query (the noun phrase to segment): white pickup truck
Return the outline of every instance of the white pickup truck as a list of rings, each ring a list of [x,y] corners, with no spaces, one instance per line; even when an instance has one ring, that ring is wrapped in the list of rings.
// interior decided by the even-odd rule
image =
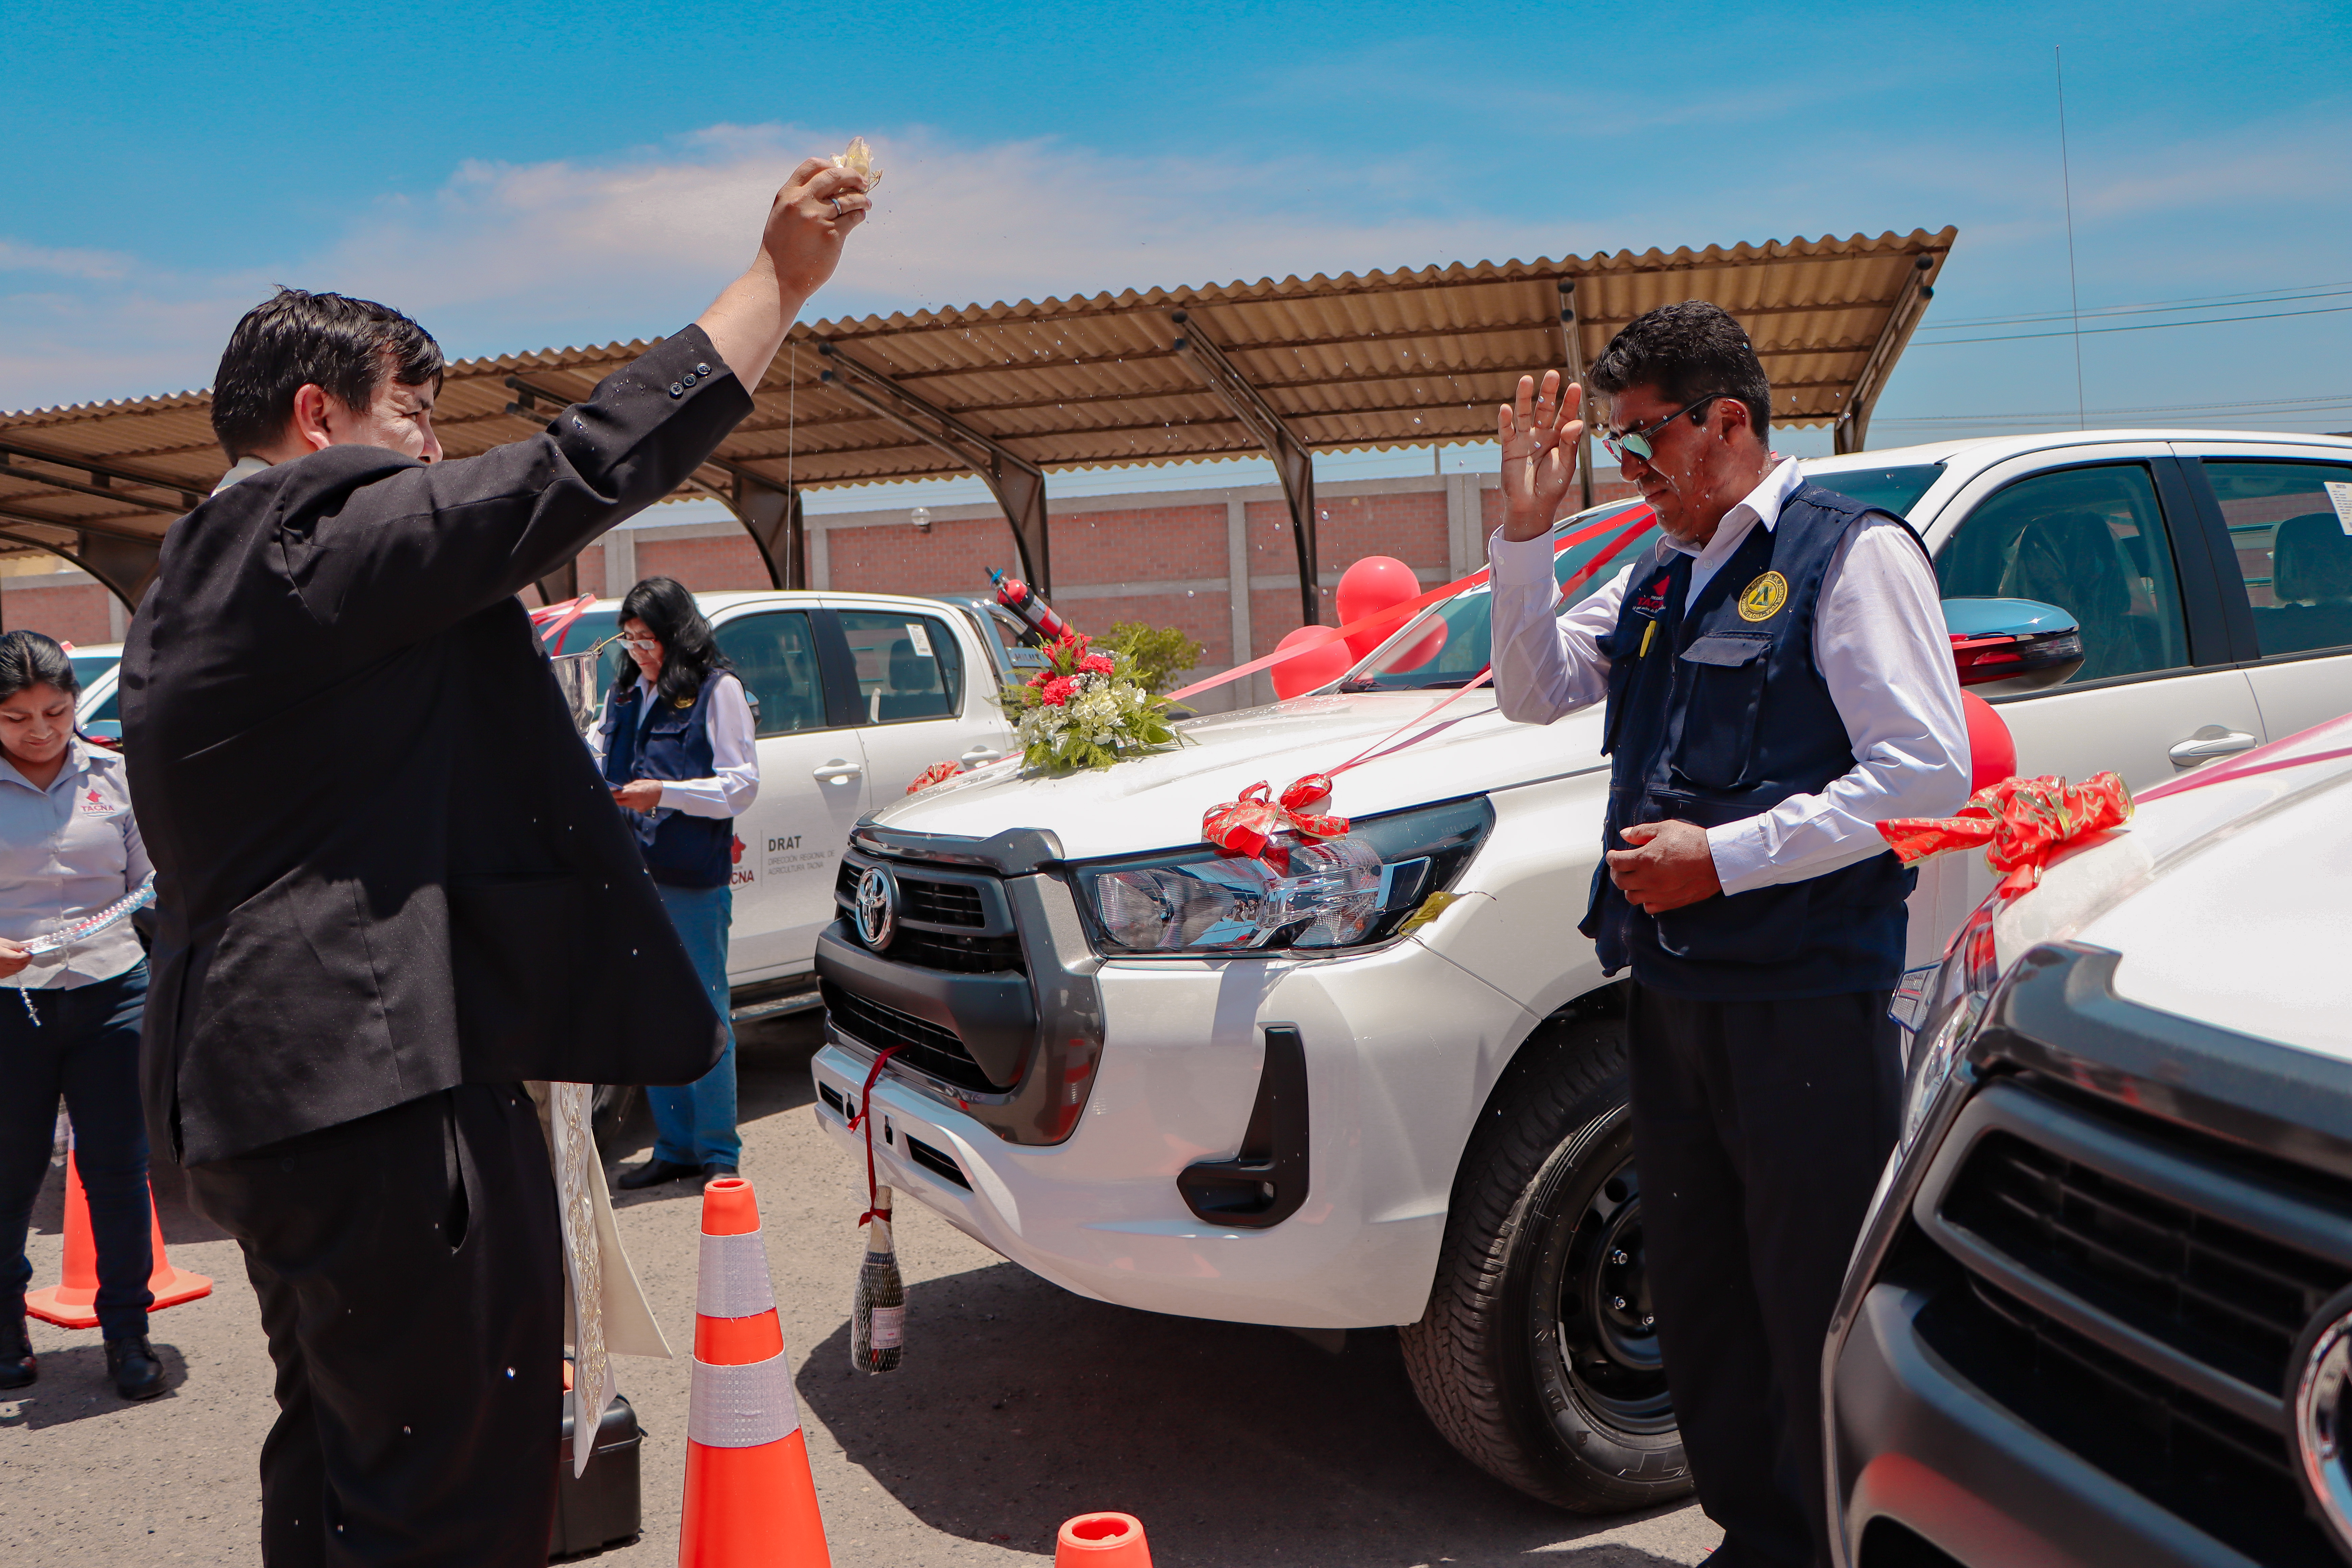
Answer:
[[[1327,769],[1424,712],[1487,662],[1487,595],[1476,587],[1434,608],[1327,689],[1268,707],[1187,721],[1188,746],[1078,777],[1024,778],[1010,762],[879,806],[856,826],[838,877],[842,917],[816,939],[828,1023],[813,1067],[820,1121],[863,1158],[845,1124],[879,1048],[899,1047],[874,1091],[883,1177],[1007,1258],[1074,1291],[1156,1312],[1328,1330],[1399,1324],[1413,1384],[1435,1425],[1470,1458],[1528,1492],[1583,1510],[1648,1507],[1689,1487],[1643,1286],[1640,1193],[1624,1104],[1621,994],[1576,930],[1599,849],[1607,774],[1597,709],[1538,728],[1503,721],[1485,690],[1462,695],[1423,738],[1345,773],[1334,804],[1380,865],[1333,867],[1276,891],[1200,841],[1202,813],[1252,784]],[[2079,625],[2082,664],[2068,679],[1998,697],[2025,773],[2116,772],[2142,788],[2352,708],[2352,440],[2157,430],[1959,442],[1808,462],[1812,479],[1906,516],[1929,545],[1947,601],[2021,600],[2059,606]],[[1956,858],[1929,866],[1912,901],[1912,963],[1930,963],[1990,882]],[[1647,538],[1608,530],[1560,555],[1565,579],[1615,540],[1628,562]],[[1439,889],[1459,895],[1419,930],[1400,929]]]

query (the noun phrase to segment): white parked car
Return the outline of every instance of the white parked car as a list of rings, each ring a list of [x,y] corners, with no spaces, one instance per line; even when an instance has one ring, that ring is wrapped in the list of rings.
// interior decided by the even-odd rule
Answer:
[[[1463,1453],[1528,1492],[1588,1510],[1648,1506],[1689,1487],[1643,1286],[1640,1196],[1622,1089],[1622,994],[1576,930],[1600,848],[1607,777],[1598,708],[1542,728],[1505,721],[1486,690],[1462,695],[1423,738],[1343,774],[1334,803],[1379,864],[1330,856],[1274,887],[1262,868],[1219,858],[1200,838],[1202,812],[1264,779],[1277,790],[1397,731],[1487,663],[1487,595],[1473,588],[1406,627],[1332,688],[1273,706],[1187,721],[1188,746],[1085,776],[1024,780],[1011,763],[877,808],[856,826],[839,877],[844,917],[818,938],[827,1041],[813,1062],[820,1121],[863,1157],[845,1125],[878,1047],[900,1047],[875,1092],[884,1178],[1007,1258],[1076,1292],[1153,1311],[1321,1330],[1397,1324],[1423,1405]],[[2117,772],[2141,788],[2352,709],[2352,537],[2337,525],[2352,485],[2352,440],[2123,431],[1960,442],[1809,462],[1811,478],[1907,516],[1930,547],[1956,630],[1984,633],[2054,604],[2079,624],[2081,666],[2052,665],[1994,691],[2026,773]],[[1929,866],[1913,900],[1912,962],[1932,962],[1991,880],[1950,858]],[[1560,556],[1569,579],[1615,541],[1628,561],[1649,538],[1632,516]]]
[[[833,886],[846,834],[858,818],[902,794],[912,779],[938,762],[981,765],[1005,755],[1013,742],[997,694],[1009,671],[1036,656],[1019,647],[1020,624],[983,601],[845,593],[761,591],[703,593],[695,598],[754,704],[761,785],[753,806],[737,821],[729,977],[744,1017],[804,990],[818,931],[834,919]],[[559,655],[586,652],[614,635],[619,600],[604,598],[571,624],[549,651]],[[598,669],[600,699],[617,668],[616,650],[605,653]]]
[[[2142,801],[2128,826],[2063,851],[2034,890],[1973,914],[1937,977],[1906,1081],[1904,1141],[1864,1227],[1830,1340],[1826,1432],[1840,1568],[1887,1562],[2304,1564],[2352,1556],[2352,1482],[2342,1429],[2352,1388],[2352,1016],[2344,973],[2352,915],[2352,722],[2346,719],[2183,781],[2179,793]]]

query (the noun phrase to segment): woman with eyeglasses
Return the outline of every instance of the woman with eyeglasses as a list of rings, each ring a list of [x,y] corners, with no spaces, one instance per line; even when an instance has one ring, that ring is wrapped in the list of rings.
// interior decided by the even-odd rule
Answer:
[[[25,1293],[32,1274],[25,1251],[30,1212],[47,1172],[60,1095],[74,1125],[76,1165],[87,1199],[100,1283],[95,1300],[109,1375],[123,1398],[146,1399],[165,1392],[165,1370],[147,1340],[152,1266],[149,1153],[138,1079],[140,1037],[149,975],[143,949],[127,920],[47,952],[29,952],[26,945],[106,909],[143,887],[152,869],[132,813],[122,756],[82,742],[74,729],[79,682],[64,648],[38,632],[0,634],[0,1391],[29,1386],[38,1375],[25,1324]]]
[[[609,690],[593,743],[614,801],[628,814],[650,874],[726,1030],[727,1044],[716,1067],[690,1086],[646,1090],[658,1133],[651,1158],[615,1178],[620,1188],[636,1190],[692,1177],[707,1182],[738,1173],[740,1142],[736,1125],[737,1079],[727,974],[735,843],[732,821],[753,803],[759,785],[753,716],[745,691],[688,590],[672,579],[654,576],[635,584],[623,600],[620,614],[621,673]]]

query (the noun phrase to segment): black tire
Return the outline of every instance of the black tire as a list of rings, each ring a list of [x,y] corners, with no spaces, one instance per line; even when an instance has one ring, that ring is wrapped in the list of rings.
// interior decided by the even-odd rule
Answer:
[[[1638,1189],[1627,1111],[1622,1023],[1592,1018],[1544,1025],[1522,1049],[1490,1099],[1458,1172],[1432,1299],[1422,1320],[1400,1331],[1405,1366],[1421,1404],[1443,1436],[1473,1462],[1518,1489],[1576,1512],[1619,1512],[1655,1506],[1688,1494],[1693,1485],[1664,1384],[1642,1265]]]
[[[635,1085],[599,1085],[593,1087],[591,1103],[591,1131],[600,1154],[609,1158],[616,1142],[639,1104],[642,1090]]]

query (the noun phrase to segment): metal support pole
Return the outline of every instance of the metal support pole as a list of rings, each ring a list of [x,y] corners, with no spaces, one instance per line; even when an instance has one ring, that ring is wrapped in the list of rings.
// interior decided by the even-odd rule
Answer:
[[[801,490],[771,484],[741,469],[735,469],[731,508],[760,551],[773,588],[795,591],[808,587],[806,537]]]
[[[1169,311],[1169,319],[1180,330],[1171,345],[1210,392],[1224,404],[1264,449],[1277,469],[1291,517],[1300,586],[1303,625],[1318,625],[1322,619],[1319,600],[1313,459],[1311,451],[1217,346],[1181,310]]]
[[[552,572],[538,579],[536,586],[542,606],[568,601],[579,595],[577,554]]]
[[[1011,525],[1024,579],[1042,595],[1051,595],[1048,514],[1043,469],[956,416],[898,386],[887,376],[853,359],[830,343],[820,342],[816,348],[826,363],[819,380],[911,436],[948,454],[988,485]]]
[[[1560,301],[1559,328],[1564,348],[1563,360],[1564,373],[1571,383],[1582,385],[1586,377],[1580,329],[1573,300],[1576,281],[1564,278],[1557,284]],[[1580,510],[1591,509],[1594,503],[1591,428],[1594,421],[1589,388],[1581,414],[1584,427],[1580,438],[1578,468],[1581,498]]]
[[[1935,257],[1922,255],[1906,275],[1886,321],[1857,376],[1845,408],[1838,416],[1833,427],[1833,450],[1840,455],[1864,450],[1871,414],[1900,355],[1933,296],[1931,280],[1937,264]]]
[[[72,544],[58,544],[30,535],[0,529],[0,540],[37,548],[61,558],[87,573],[135,613],[156,572],[161,542],[123,534],[102,533],[75,528]],[[0,514],[0,523],[30,524],[49,529],[70,528],[70,524],[43,521],[19,514]]]

